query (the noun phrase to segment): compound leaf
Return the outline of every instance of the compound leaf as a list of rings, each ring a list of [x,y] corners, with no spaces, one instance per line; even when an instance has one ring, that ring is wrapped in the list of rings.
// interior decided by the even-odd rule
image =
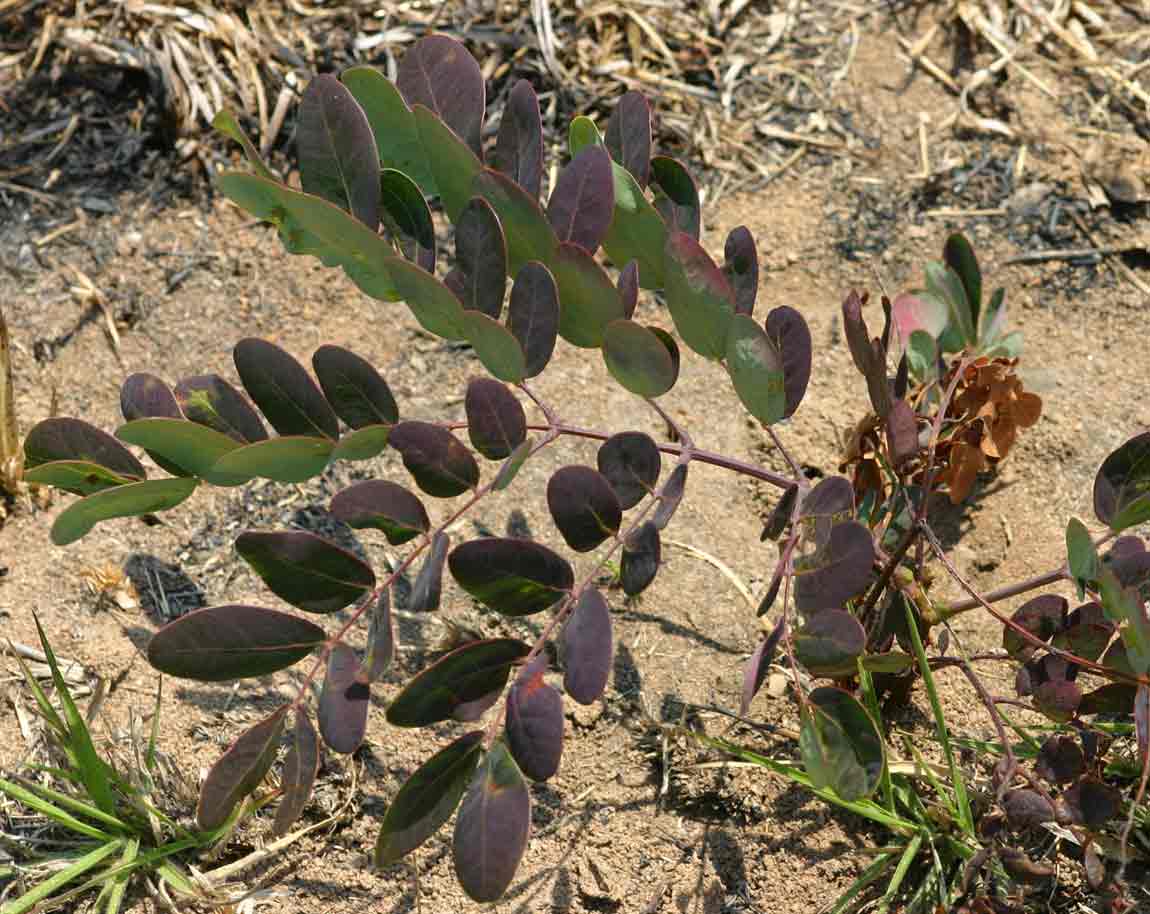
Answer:
[[[566,596],[574,585],[574,573],[569,563],[547,547],[529,540],[495,537],[472,540],[461,544],[452,551],[448,559],[448,566],[453,576],[463,589],[476,599],[497,611],[510,616],[525,616],[544,610]]]
[[[467,417],[469,438],[473,447],[488,459],[499,460],[506,458],[526,439],[526,415],[518,398],[503,384],[493,380],[480,378],[469,381],[465,399],[465,412]]]
[[[379,867],[394,863],[421,845],[449,819],[458,805],[483,754],[483,731],[473,731],[457,739],[427,760],[404,783],[387,809],[375,847],[374,860]]]
[[[558,771],[563,747],[564,717],[562,698],[558,692],[544,681],[547,664],[545,656],[541,655],[524,667],[510,688],[506,705],[506,740],[511,753],[525,775],[535,781],[546,781]]]
[[[514,275],[526,262],[537,261],[549,264],[558,243],[554,232],[535,198],[505,175],[490,169],[483,169],[473,176],[467,197],[479,196],[491,206],[498,217],[506,240],[509,271]]]
[[[622,517],[620,503],[608,480],[596,470],[586,466],[572,465],[561,468],[552,475],[547,485],[547,503],[553,520],[569,547],[578,552],[590,551],[618,532]]]
[[[379,226],[380,180],[379,158],[372,129],[364,112],[351,93],[334,75],[322,74],[312,79],[304,93],[299,108],[296,134],[302,187],[305,192],[321,197],[348,211],[373,231]]]
[[[204,831],[214,831],[226,823],[238,803],[258,787],[274,761],[284,727],[288,705],[283,705],[263,720],[246,730],[211,768],[201,787],[196,814],[197,826]]]
[[[465,892],[474,902],[494,902],[500,898],[511,883],[526,848],[530,826],[530,796],[526,782],[506,746],[498,741],[492,748],[476,771],[460,808],[453,838],[453,859],[456,876]]]
[[[611,322],[624,317],[624,307],[617,288],[601,265],[583,248],[575,244],[563,243],[553,252],[549,265],[559,291],[560,307],[559,334],[574,346],[585,348],[599,348],[603,343],[605,329]]]
[[[493,156],[493,164],[496,169],[515,181],[531,196],[537,199],[540,195],[543,161],[543,137],[540,108],[536,94],[531,84],[521,78],[510,92],[502,115]]]
[[[149,453],[159,457],[176,468],[200,478],[214,485],[227,486],[241,484],[249,477],[217,473],[214,468],[221,457],[242,445],[233,438],[204,425],[181,419],[155,417],[135,419],[116,429],[116,436],[125,442],[146,448]]]
[[[539,261],[531,261],[523,265],[515,277],[509,301],[508,328],[519,342],[525,356],[525,377],[534,377],[544,370],[554,351],[560,320],[560,305],[557,285],[550,271]]]
[[[412,108],[412,114],[422,148],[422,154],[431,174],[445,211],[450,219],[454,222],[472,195],[472,181],[484,169],[479,156],[446,124],[423,104],[414,104]]]
[[[261,578],[271,591],[293,606],[314,613],[332,613],[347,606],[366,595],[375,586],[375,577],[369,565],[353,554],[311,533],[303,531],[273,532],[247,531],[235,540],[236,551]]]
[[[486,696],[506,685],[511,665],[529,653],[529,647],[518,639],[500,638],[470,642],[449,653],[422,671],[405,686],[388,707],[386,716],[391,725],[405,727],[421,727],[450,719],[460,706]]]
[[[317,711],[320,733],[324,742],[337,753],[348,754],[352,752],[361,744],[365,733],[370,694],[369,676],[362,668],[358,656],[352,648],[340,641],[331,647]]]
[[[191,478],[170,478],[129,483],[101,490],[69,505],[54,521],[51,531],[52,542],[59,546],[67,545],[83,537],[99,522],[110,519],[156,513],[173,508],[188,498],[198,485],[198,480]]]
[[[115,477],[128,481],[140,481],[147,477],[143,466],[126,447],[109,434],[82,420],[69,418],[50,418],[40,422],[33,427],[25,439],[25,468],[30,470],[44,464],[60,461],[92,463],[102,467]]]
[[[120,388],[120,398],[121,412],[127,422],[140,418],[157,417],[184,419],[183,414],[172,390],[160,377],[146,373],[135,373],[126,378]]]
[[[221,681],[261,676],[293,665],[326,640],[324,630],[308,620],[278,610],[244,605],[230,604],[194,610],[161,628],[149,641],[147,655],[149,663],[158,670],[173,676],[204,681]]]
[[[603,694],[613,663],[614,645],[610,612],[606,601],[596,588],[588,588],[582,593],[563,630],[562,653],[565,670],[564,687],[568,695],[579,704],[590,705]]]
[[[333,497],[330,506],[331,514],[355,529],[374,528],[382,530],[391,546],[400,545],[429,530],[430,522],[425,508],[419,498],[402,486],[386,480],[364,480],[342,490]]]
[[[413,114],[395,85],[373,66],[356,66],[342,71],[340,78],[364,111],[373,132],[381,167],[394,168],[411,177],[426,194],[436,194],[436,186],[429,162],[430,157],[425,154]]]
[[[468,450],[450,431],[430,423],[419,421],[406,421],[398,424],[391,431],[389,442],[401,455],[406,469],[411,473],[420,489],[435,497],[454,497],[476,486],[479,480],[479,468],[474,458]]]
[[[627,510],[635,506],[647,495],[653,492],[658,480],[661,467],[661,454],[653,439],[645,433],[633,431],[614,434],[601,445],[597,453],[597,469],[607,480],[616,494],[622,509]]]
[[[222,455],[212,468],[213,484],[222,485],[221,479],[230,478],[229,485],[237,485],[256,477],[260,477],[287,483],[303,482],[320,474],[326,469],[337,445],[331,438],[289,436],[269,439],[233,449]]]
[[[509,330],[485,313],[466,309],[459,319],[465,334],[483,365],[497,379],[511,383],[519,383],[527,377],[526,355],[516,336]]]

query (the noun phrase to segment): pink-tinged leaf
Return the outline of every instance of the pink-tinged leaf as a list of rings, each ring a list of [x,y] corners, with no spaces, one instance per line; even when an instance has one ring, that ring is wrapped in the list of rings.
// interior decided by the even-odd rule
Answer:
[[[336,752],[347,754],[357,749],[364,737],[370,696],[370,687],[356,652],[340,641],[334,645],[329,654],[325,679],[322,688],[318,708],[319,729],[324,742]]]
[[[812,338],[806,321],[798,311],[787,306],[780,306],[769,312],[765,325],[767,335],[775,344],[781,356],[784,379],[785,405],[784,418],[792,416],[805,396],[811,373],[812,361]]]
[[[652,521],[646,521],[626,539],[620,561],[620,585],[625,594],[632,597],[636,596],[646,589],[655,579],[661,563],[661,541],[659,529]]]
[[[290,826],[297,820],[309,801],[319,766],[321,749],[318,736],[305,708],[297,708],[295,715],[295,724],[283,766],[281,780],[283,793],[273,827],[273,833],[279,836],[285,835]]]
[[[662,488],[659,503],[652,516],[652,522],[661,530],[665,529],[677,511],[684,495],[688,472],[688,464],[680,463],[675,466]]]
[[[637,306],[639,287],[639,268],[638,261],[632,259],[620,272],[617,282],[617,286],[623,306],[625,318],[631,319]]]
[[[677,351],[668,346],[660,328],[645,327],[631,320],[620,318],[609,323],[604,330],[602,344],[603,359],[612,376],[622,387],[639,396],[652,399],[666,394],[676,383],[679,369]]]
[[[753,699],[760,689],[767,676],[784,629],[785,618],[781,618],[766,638],[761,641],[744,668],[743,686],[740,707],[740,715],[745,716],[748,712]]]
[[[102,467],[126,482],[146,479],[146,471],[137,458],[118,440],[102,430],[82,420],[69,418],[51,418],[40,422],[32,428],[24,442],[25,468],[30,470],[43,464],[68,461],[81,461]]]
[[[347,348],[325,344],[315,351],[312,358],[312,365],[326,398],[338,416],[353,430],[375,425],[393,425],[399,420],[399,411],[389,386],[369,362]]]
[[[232,604],[203,608],[186,614],[158,630],[148,643],[147,654],[149,663],[158,670],[173,676],[204,681],[221,681],[262,676],[293,665],[326,640],[325,630],[305,619],[273,609]]]
[[[237,804],[259,786],[274,760],[284,727],[288,705],[284,705],[242,734],[211,768],[201,787],[196,816],[198,827],[204,831],[213,831],[223,826],[228,820]]]
[[[826,546],[813,556],[796,564],[794,589],[796,604],[802,613],[810,613],[820,609],[832,609],[840,607],[848,600],[860,594],[870,583],[875,556],[873,539],[870,530],[855,520],[833,526]]]
[[[1031,599],[1022,605],[1012,616],[1012,621],[1040,640],[1047,641],[1061,629],[1066,618],[1068,603],[1064,597],[1047,593]],[[1015,660],[1027,661],[1034,655],[1036,648],[1013,629],[1007,626],[1003,632],[1003,646]]]
[[[563,703],[560,694],[553,688],[545,683],[543,678],[547,665],[545,657],[540,655],[522,670],[509,691],[506,712],[506,737],[510,752],[525,775],[535,781],[546,781],[558,771],[562,754],[564,725]]]
[[[455,231],[456,268],[444,281],[459,298],[464,309],[477,310],[495,319],[501,316],[507,273],[507,245],[499,219],[490,203],[481,197],[472,197],[464,207],[456,220]]]
[[[516,275],[510,296],[508,318],[508,328],[519,342],[526,357],[526,377],[534,377],[543,371],[552,356],[557,338],[560,319],[560,305],[557,286],[551,272],[542,263],[532,261],[525,264]]]
[[[439,609],[441,601],[443,569],[450,543],[449,535],[440,529],[433,537],[431,544],[412,588],[407,609],[411,612],[429,612]]]
[[[243,444],[267,440],[268,434],[259,415],[248,400],[234,386],[218,375],[208,374],[186,378],[177,383],[174,393],[184,414],[189,420],[225,434]]]
[[[449,568],[457,583],[473,597],[500,613],[512,616],[529,615],[547,609],[569,593],[574,583],[574,570],[565,559],[544,545],[523,539],[491,537],[464,542],[454,549],[448,559]]]
[[[840,609],[824,609],[815,613],[793,637],[795,658],[800,663],[815,677],[838,678],[853,676],[857,670],[857,658],[863,654],[866,644],[866,634],[860,623],[850,613]]]
[[[467,417],[469,437],[473,447],[490,460],[501,460],[509,456],[526,438],[526,416],[520,401],[503,383],[491,379],[477,378],[469,382],[465,398],[465,412]]]
[[[521,78],[512,89],[503,112],[493,157],[494,168],[516,181],[529,195],[537,199],[540,193],[543,161],[543,137],[539,104],[536,94],[530,83]]]
[[[1085,760],[1084,755],[1076,740],[1069,736],[1050,736],[1043,744],[1035,764],[1035,772],[1041,777],[1054,784],[1068,783],[1079,777],[1085,770]]]
[[[501,638],[470,642],[449,653],[419,673],[395,698],[387,709],[387,719],[393,726],[410,727],[427,726],[450,718],[459,706],[486,697],[506,684],[511,665],[529,653],[527,645],[517,639]]]
[[[375,864],[381,867],[395,862],[421,845],[450,818],[468,786],[475,768],[482,756],[483,731],[473,731],[457,739],[429,759],[407,779],[389,806],[384,818],[375,848]]]
[[[370,612],[367,642],[367,655],[364,660],[363,667],[369,682],[375,682],[382,678],[392,664],[395,653],[395,635],[391,608],[390,587],[384,587]]]
[[[280,347],[263,339],[247,338],[236,344],[233,351],[233,359],[245,389],[276,431],[283,436],[318,436],[336,440],[339,436],[338,419],[320,389],[300,363]]]
[[[366,115],[351,93],[334,75],[320,74],[310,82],[302,97],[296,134],[302,187],[305,192],[324,198],[350,213],[374,231],[379,225],[380,179],[379,158],[374,135]]]
[[[1117,816],[1120,810],[1122,798],[1118,790],[1089,775],[1080,779],[1063,793],[1056,803],[1056,814],[1060,824],[1082,825],[1092,830],[1096,830]]]
[[[603,694],[613,663],[614,645],[610,612],[606,601],[597,589],[589,588],[584,591],[563,630],[563,659],[565,668],[564,687],[570,697],[581,704],[590,705]]]
[[[434,113],[463,140],[478,157],[482,157],[481,130],[485,107],[485,87],[483,75],[477,63],[461,43],[444,35],[434,34],[422,38],[409,48],[400,62],[396,83],[409,106],[422,105]],[[434,155],[434,150],[426,150],[428,155]]]
[[[893,402],[885,422],[886,435],[891,458],[896,467],[917,454],[920,449],[917,422],[913,408],[904,400],[899,399]]]
[[[622,518],[622,511],[617,497],[606,477],[590,467],[571,465],[556,471],[549,480],[547,488],[547,503],[553,520],[569,547],[578,552],[590,551],[618,532]]]
[[[502,173],[489,169],[484,169],[475,174],[467,197],[479,196],[489,203],[498,217],[506,240],[509,271],[515,275],[527,262],[538,261],[550,265],[558,240],[536,197],[530,195],[520,186]]]
[[[646,188],[649,178],[652,143],[650,106],[642,93],[633,90],[624,94],[619,100],[607,124],[604,142],[613,160],[624,168],[634,177],[640,188]]]
[[[615,492],[623,509],[628,510],[636,505],[646,496],[654,491],[660,473],[661,455],[653,439],[643,432],[623,432],[611,436],[597,451],[597,464],[599,472],[606,478]]]
[[[1131,438],[1104,460],[1096,476],[1093,493],[1094,509],[1099,520],[1118,531],[1150,520],[1150,431]]]
[[[531,816],[530,796],[526,782],[506,746],[500,742],[495,744],[477,769],[459,810],[453,840],[453,858],[456,875],[466,894],[475,902],[494,902],[501,898],[513,879],[527,845]]]
[[[478,721],[493,707],[503,694],[503,687],[501,686],[491,692],[475,700],[463,703],[455,707],[451,716],[453,720],[466,723]]]
[[[904,347],[908,344],[912,333],[921,330],[936,340],[946,328],[949,320],[949,314],[945,303],[929,294],[902,293],[895,296],[892,305],[892,320],[900,341]]]
[[[419,421],[404,421],[394,427],[388,441],[402,456],[405,468],[410,472],[421,490],[435,497],[454,497],[478,485],[479,477],[478,465],[468,449],[448,430],[430,423]]]
[[[136,373],[129,376],[121,386],[120,395],[121,411],[126,421],[131,421],[142,418],[157,417],[183,419],[184,415],[172,390],[160,377],[146,373]]]
[[[589,253],[594,253],[600,245],[610,226],[614,208],[614,187],[610,156],[604,147],[593,144],[581,150],[560,174],[550,198],[547,211],[548,219],[560,241],[579,245]]]
[[[430,522],[425,508],[419,498],[402,486],[387,480],[372,479],[356,483],[338,492],[331,501],[330,508],[332,515],[355,529],[374,528],[382,531],[391,545],[400,545],[429,530]]]
[[[723,272],[734,291],[736,312],[752,316],[757,295],[759,276],[759,266],[757,252],[753,236],[745,226],[738,226],[730,232],[725,243]]]
[[[274,593],[289,603],[308,612],[329,613],[337,611],[360,599],[375,586],[375,577],[370,566],[357,556],[314,534],[303,531],[273,532],[247,531],[235,540],[236,551]]]

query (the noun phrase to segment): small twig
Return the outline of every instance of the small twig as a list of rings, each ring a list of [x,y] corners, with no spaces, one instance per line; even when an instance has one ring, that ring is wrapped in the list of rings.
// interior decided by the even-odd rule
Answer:
[[[1146,246],[1137,244],[1096,247],[1053,249],[1016,255],[1000,261],[1002,265],[1038,263],[1059,260],[1073,260],[1088,257],[1102,258],[1106,256],[1146,251]]]

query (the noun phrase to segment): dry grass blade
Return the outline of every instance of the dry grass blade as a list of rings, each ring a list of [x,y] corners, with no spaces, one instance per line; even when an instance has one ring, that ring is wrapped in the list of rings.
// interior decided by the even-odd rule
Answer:
[[[9,337],[2,307],[0,307],[0,491],[14,494],[23,472],[23,451],[20,441],[15,405],[14,386]]]

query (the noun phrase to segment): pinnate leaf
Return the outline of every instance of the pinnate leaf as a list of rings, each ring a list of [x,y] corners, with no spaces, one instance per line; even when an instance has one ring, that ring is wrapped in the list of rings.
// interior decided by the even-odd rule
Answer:
[[[333,74],[320,74],[310,82],[302,97],[296,134],[303,191],[323,198],[349,212],[373,231],[379,226],[380,179],[379,158],[372,129],[364,112],[351,93]]]
[[[417,421],[404,421],[392,428],[389,442],[402,456],[405,468],[411,473],[420,489],[435,497],[454,497],[476,486],[479,480],[479,466],[466,447],[447,430],[427,422]]]
[[[121,385],[120,396],[121,411],[126,421],[150,417],[183,418],[183,414],[172,390],[160,377],[146,373],[136,373],[129,376]]]
[[[393,863],[420,846],[448,820],[459,803],[483,754],[482,743],[483,731],[473,731],[457,739],[426,761],[405,782],[387,809],[375,847],[375,864],[381,867]]]
[[[352,648],[338,641],[330,651],[317,711],[320,733],[325,743],[336,752],[347,754],[357,749],[364,737],[370,696],[370,687],[367,673],[362,668],[358,657]]]
[[[386,480],[364,480],[342,490],[333,497],[330,507],[333,516],[356,529],[372,527],[382,531],[391,545],[399,545],[430,529],[430,522],[425,508],[419,498],[402,486]]]
[[[103,467],[116,476],[125,480],[138,481],[147,478],[145,469],[126,447],[109,434],[82,420],[69,418],[51,418],[40,422],[32,428],[25,440],[25,468],[30,470],[43,464],[59,461],[83,461]]]
[[[233,449],[222,455],[212,467],[212,479],[216,485],[225,484],[220,480],[229,479],[227,485],[237,485],[256,477],[266,478],[285,483],[303,482],[320,474],[327,468],[337,445],[331,438],[288,436],[267,439]]]
[[[307,620],[278,610],[244,605],[230,604],[194,610],[161,628],[149,641],[147,655],[149,663],[161,672],[174,676],[202,681],[222,681],[261,676],[291,666],[325,641],[326,636],[322,628]]]
[[[744,314],[734,314],[730,321],[726,347],[726,362],[734,388],[744,406],[757,419],[765,425],[770,425],[785,417],[787,402],[782,356],[766,331],[757,324],[754,319]]]
[[[320,436],[335,440],[339,434],[337,417],[319,388],[299,362],[275,344],[256,338],[247,338],[237,343],[232,354],[235,365],[246,390],[279,434],[286,436]]]
[[[450,219],[454,222],[472,195],[473,178],[483,171],[483,164],[477,153],[431,110],[421,104],[414,104],[411,108],[421,147],[421,152],[430,171],[445,211]]]
[[[284,727],[288,705],[283,705],[266,718],[245,731],[212,767],[201,786],[196,815],[197,825],[202,831],[212,831],[221,827],[226,823],[238,803],[257,788],[273,763]]]
[[[676,383],[678,376],[678,360],[654,329],[645,327],[628,319],[620,318],[609,323],[604,330],[602,344],[603,358],[612,376],[628,391],[647,398],[656,398],[668,392]]]
[[[614,434],[601,445],[597,453],[597,464],[599,472],[607,479],[624,510],[632,508],[653,491],[657,483],[661,466],[661,455],[653,439],[645,433],[633,431]]]
[[[422,671],[405,686],[388,707],[387,718],[391,725],[405,727],[423,727],[451,718],[458,707],[489,695],[506,684],[512,664],[530,652],[528,646],[517,639],[500,638],[470,642],[449,653]]]
[[[559,326],[559,334],[573,345],[584,348],[597,348],[602,345],[606,328],[613,321],[624,318],[624,307],[617,288],[601,265],[585,249],[575,244],[563,243],[555,250],[548,264],[557,285],[561,304]]]
[[[558,241],[550,224],[538,204],[537,199],[504,174],[488,169],[483,169],[473,176],[467,197],[480,196],[490,205],[498,217],[506,241],[509,272],[515,274],[530,260],[550,264]]]
[[[474,598],[501,613],[512,616],[530,615],[548,608],[567,594],[574,585],[574,573],[569,563],[547,547],[528,540],[492,537],[468,541],[457,546],[448,557],[448,566],[457,583]]]
[[[509,95],[501,120],[493,157],[494,167],[520,185],[526,193],[537,199],[540,195],[543,161],[543,136],[540,110],[537,96],[530,83],[522,79],[515,85]]]
[[[526,782],[506,746],[499,741],[490,750],[476,771],[460,808],[453,839],[453,858],[456,875],[464,891],[474,902],[493,902],[501,898],[513,879],[527,845],[531,817],[529,792]]]
[[[459,320],[466,338],[471,344],[482,364],[496,379],[511,383],[519,383],[527,377],[527,365],[525,352],[513,333],[488,315],[474,310],[464,310]]]
[[[671,231],[667,237],[665,252],[666,277],[665,284],[666,300],[677,330],[685,343],[700,355],[715,360],[721,359],[728,353],[727,338],[735,308],[733,290],[725,277],[706,252],[692,236],[683,232]]]
[[[163,460],[171,471],[180,470],[179,475],[192,474],[214,485],[226,486],[241,484],[249,477],[216,472],[215,467],[222,456],[242,446],[235,439],[206,426],[183,419],[154,417],[135,419],[118,428],[115,435],[125,442],[146,448],[153,458]]]
[[[560,314],[560,305],[557,286],[551,272],[542,263],[532,261],[525,264],[516,275],[509,300],[508,328],[519,342],[525,356],[525,377],[534,377],[543,371],[552,356],[558,333]]]
[[[472,197],[459,214],[455,228],[455,245],[457,266],[445,282],[459,298],[464,309],[479,311],[496,320],[501,316],[507,273],[507,245],[499,219],[490,203],[481,197]]]
[[[242,534],[235,541],[236,551],[274,593],[292,605],[309,612],[330,613],[343,608],[361,598],[375,586],[375,577],[369,565],[350,552],[335,545],[320,537],[306,531],[264,532],[249,531]]]
[[[606,601],[596,588],[588,588],[582,593],[563,630],[562,653],[565,668],[564,687],[567,694],[578,703],[588,705],[597,700],[605,689],[613,663],[614,644],[610,612]]]
[[[546,781],[558,771],[562,754],[564,724],[563,703],[560,694],[543,680],[548,665],[544,656],[540,655],[524,667],[509,690],[506,711],[506,740],[511,753],[525,775],[535,781]]]
[[[348,349],[333,345],[323,345],[312,356],[312,365],[324,394],[337,416],[354,430],[380,424],[391,425],[399,420],[399,411],[389,386],[369,362]]]
[[[622,512],[619,501],[611,485],[603,475],[590,467],[571,465],[556,471],[549,480],[547,488],[547,502],[553,520],[569,547],[578,552],[589,551],[617,533],[622,520]]]
[[[469,437],[473,447],[488,459],[500,460],[509,456],[526,438],[526,416],[520,401],[504,384],[488,379],[474,379],[469,382],[465,398],[465,411],[467,416]]]
[[[297,708],[295,712],[295,724],[290,739],[289,748],[284,761],[281,779],[283,794],[274,822],[273,833],[278,836],[286,834],[291,825],[298,819],[310,798],[320,763],[320,745],[318,736],[305,708]]]

